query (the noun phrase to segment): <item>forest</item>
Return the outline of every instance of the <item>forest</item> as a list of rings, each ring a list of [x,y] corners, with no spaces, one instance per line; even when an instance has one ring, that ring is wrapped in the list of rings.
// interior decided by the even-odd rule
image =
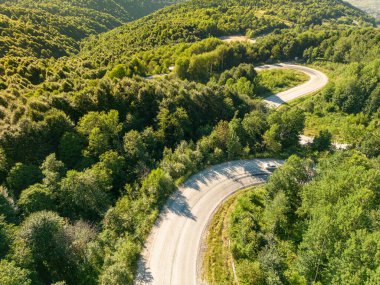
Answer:
[[[241,284],[378,284],[380,271],[377,248],[378,240],[380,127],[380,32],[371,16],[339,0],[237,0],[187,1],[153,11],[178,1],[66,0],[62,1],[0,0],[0,284],[11,285],[133,284],[138,260],[145,240],[162,207],[177,187],[192,175],[212,165],[231,160],[270,157],[289,159],[284,167],[275,172],[264,188],[242,196],[232,216],[231,242]],[[300,74],[281,72],[256,73],[254,67],[261,64],[295,60],[328,72],[330,79],[328,86],[315,95],[276,110],[269,109],[261,98],[305,81]],[[239,34],[258,39],[255,44],[244,42],[225,43],[218,37]],[[300,146],[299,136],[310,130],[316,137],[311,145]],[[350,151],[337,151],[331,144],[336,137],[350,144]],[[328,181],[337,181],[333,189]]]
[[[65,0],[61,1],[53,0],[2,0],[0,3],[0,32],[1,36],[0,47],[0,57],[7,55],[11,55],[21,57],[26,57],[31,56],[41,58],[60,57],[78,52],[80,45],[80,40],[92,35],[107,31],[113,28],[120,26],[124,23],[146,15],[168,4],[174,3],[176,0],[154,0],[140,1],[130,0],[126,1],[110,0],[88,0],[84,1],[72,0]]]
[[[291,156],[283,167],[271,177],[268,184],[259,190],[251,191],[238,198],[237,204],[231,216],[231,225],[230,232],[232,243],[232,252],[237,263],[238,281],[243,284],[379,284],[379,254],[380,246],[379,242],[378,207],[380,174],[377,160],[368,158],[356,151],[344,153],[339,153],[320,159],[316,165],[312,160]]]

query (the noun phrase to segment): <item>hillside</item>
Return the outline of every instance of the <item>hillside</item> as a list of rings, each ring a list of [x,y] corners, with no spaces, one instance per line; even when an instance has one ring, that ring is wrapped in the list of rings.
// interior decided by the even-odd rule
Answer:
[[[353,177],[370,202],[373,191],[378,191],[378,163],[380,139],[380,30],[374,26],[374,20],[363,12],[339,0],[195,0],[173,5],[136,20],[130,21],[170,1],[153,1],[91,0],[28,0],[0,1],[0,130],[0,285],[126,285],[134,283],[138,259],[146,239],[162,208],[178,185],[197,172],[222,162],[263,157],[286,159],[295,153],[311,164],[304,173],[292,166],[289,180],[273,180],[278,194],[297,179],[295,191],[311,180],[315,165],[323,158],[335,169],[339,163],[330,163],[328,158],[337,151],[332,145],[333,135],[328,128],[318,129],[314,143],[304,146],[300,144],[299,137],[314,120],[345,118],[356,123],[343,128],[352,138],[347,162],[340,167],[337,188],[348,189],[351,171],[347,174],[345,165],[357,165],[361,170]],[[330,83],[321,91],[295,106],[290,103],[279,109],[270,109],[263,101],[263,96],[303,83],[307,78],[288,70],[259,73],[255,66],[295,60],[329,74]],[[283,220],[282,202],[288,198],[287,191],[276,203],[263,205],[268,211],[269,226],[280,229],[280,234],[295,233],[288,242],[271,249],[281,250],[287,267],[275,268],[281,279],[293,284],[307,284],[301,280],[313,281],[313,272],[307,273],[308,263],[302,263],[303,271],[290,271],[295,248],[302,240],[297,236],[308,229],[292,221],[310,221],[308,216],[296,220],[298,206]],[[256,255],[251,255],[242,273],[268,272],[264,266],[274,264],[266,246],[275,236],[268,230],[269,235],[256,244],[265,258],[256,265]],[[353,232],[351,225],[360,224],[360,230],[378,228],[379,203],[369,206],[362,223],[343,223],[347,237]],[[304,192],[321,194],[314,201],[322,203],[329,199],[329,185],[336,177],[318,173],[314,180],[319,190],[318,178],[323,180],[321,191]],[[217,37],[241,34],[258,40],[254,42],[225,42]],[[359,199],[338,209],[342,217],[350,216],[355,205],[364,201]],[[314,280],[326,284],[333,280],[327,271]],[[366,263],[379,273],[380,266],[370,261]],[[360,260],[352,265],[352,272],[359,268]],[[187,214],[185,200],[179,207]],[[244,225],[237,222],[235,227],[245,229]],[[330,249],[344,249],[338,244]],[[263,265],[263,270],[250,270]],[[237,234],[236,245],[242,242]],[[333,257],[346,256],[334,253]],[[332,229],[339,229],[338,223]]]
[[[274,280],[279,284],[330,284],[371,285],[379,284],[379,245],[380,229],[372,213],[378,213],[380,169],[375,159],[370,159],[357,153],[346,152],[331,155],[327,158],[320,158],[317,164],[308,159],[301,159],[296,156],[289,158],[285,165],[273,174],[267,184],[260,189],[254,189],[238,197],[231,213],[223,218],[229,222],[229,228],[224,230],[228,236],[223,238],[230,242],[231,253],[235,262],[237,278],[243,284],[270,284]],[[226,276],[225,265],[215,277],[214,284],[221,284],[224,280],[219,276]]]
[[[11,1],[3,1],[0,5],[0,34],[2,35],[0,39],[0,58],[6,55],[23,56],[35,56],[41,58],[58,57],[78,52],[80,40],[91,35],[107,31],[133,19],[143,16],[166,5],[171,3],[171,1],[157,1],[153,0],[149,1],[132,0],[128,1],[100,0],[90,0],[86,1],[66,0],[61,1],[55,0],[51,1],[45,0],[15,0]]]
[[[348,0],[346,1],[350,3],[353,5],[374,16],[377,20],[378,21],[380,21],[380,2],[377,0]]]
[[[238,34],[246,34],[251,37],[256,37],[270,32],[293,28],[302,30],[311,25],[323,25],[327,28],[332,24],[343,24],[354,25],[365,22],[373,24],[372,19],[362,12],[349,6],[338,0],[330,1],[325,0],[319,1],[308,0],[302,1],[302,5],[297,1],[274,0],[266,1],[241,1],[235,0],[221,1],[217,0],[207,1],[196,0],[174,6],[168,7],[143,19],[134,22],[113,30],[98,37],[87,40],[81,52],[82,57],[86,59],[95,59],[102,64],[110,62],[115,62],[138,51],[144,50],[154,47],[182,42],[192,42],[212,36],[217,37]]]

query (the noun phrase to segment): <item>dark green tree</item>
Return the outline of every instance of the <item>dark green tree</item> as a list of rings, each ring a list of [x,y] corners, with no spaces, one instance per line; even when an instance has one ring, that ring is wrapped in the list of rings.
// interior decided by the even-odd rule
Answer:
[[[316,151],[321,151],[330,150],[332,145],[332,135],[329,131],[325,130],[321,130],[323,131],[320,131],[319,135],[315,137],[312,144],[311,143],[311,148]]]
[[[36,166],[32,165],[28,165],[21,163],[16,163],[11,169],[8,175],[6,182],[9,189],[14,196],[18,198],[22,191],[29,186],[34,184],[38,182],[42,179],[42,175],[40,171]]]
[[[51,189],[45,185],[40,184],[36,184],[29,187],[22,192],[18,201],[17,200],[17,204],[22,213],[26,216],[34,212],[45,210],[52,210],[52,211],[56,209],[56,201],[55,196]]]

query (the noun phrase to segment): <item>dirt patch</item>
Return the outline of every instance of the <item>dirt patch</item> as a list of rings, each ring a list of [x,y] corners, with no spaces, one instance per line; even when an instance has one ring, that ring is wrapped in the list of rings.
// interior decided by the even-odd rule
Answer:
[[[235,35],[231,36],[225,36],[220,38],[222,41],[227,42],[240,42],[245,41],[251,43],[256,43],[256,39],[252,39],[242,35]]]

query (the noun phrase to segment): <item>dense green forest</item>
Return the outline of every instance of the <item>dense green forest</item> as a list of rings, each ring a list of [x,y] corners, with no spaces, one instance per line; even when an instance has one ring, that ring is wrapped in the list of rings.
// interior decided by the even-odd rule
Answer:
[[[316,165],[309,159],[302,159],[296,156],[290,157],[284,166],[273,174],[268,183],[263,189],[252,191],[240,197],[231,218],[232,225],[230,230],[232,252],[237,263],[237,272],[240,284],[365,284],[378,284],[380,280],[379,271],[380,230],[378,221],[380,192],[380,170],[378,160],[372,160],[357,152],[346,152],[320,159]]]
[[[6,55],[25,56],[35,56],[41,58],[59,57],[77,52],[80,45],[80,40],[91,35],[107,31],[133,19],[136,19],[175,1],[165,0],[154,0],[140,1],[130,0],[126,1],[108,0],[88,0],[84,1],[70,0],[41,0],[37,1],[31,0],[4,0],[0,2],[0,58]]]
[[[143,243],[163,204],[176,187],[191,175],[211,165],[230,160],[257,157],[288,157],[293,154],[314,159],[326,156],[311,173],[299,171],[300,179],[296,184],[286,172],[293,164],[309,165],[312,161],[293,158],[272,180],[265,191],[272,194],[260,208],[264,210],[274,201],[296,203],[284,212],[275,212],[263,230],[264,239],[252,251],[236,237],[236,257],[242,265],[241,275],[257,272],[264,281],[273,278],[285,284],[291,280],[319,281],[323,284],[345,281],[344,263],[336,263],[344,257],[335,244],[318,254],[313,250],[313,207],[306,208],[314,203],[323,203],[326,181],[333,179],[348,183],[343,177],[352,166],[355,185],[366,185],[366,197],[377,197],[378,162],[380,138],[379,125],[380,32],[370,16],[338,0],[264,0],[192,1],[167,7],[143,18],[121,25],[172,1],[43,1],[0,1],[0,267],[0,283],[5,285],[80,284],[132,284],[138,259]],[[329,86],[316,96],[296,107],[286,106],[279,110],[269,110],[261,97],[281,85],[288,86],[304,79],[279,73],[257,74],[254,64],[291,60],[297,57],[332,74]],[[300,147],[298,138],[312,119],[328,116],[359,116],[366,129],[352,145],[353,153],[332,155],[331,130],[321,130],[312,146]],[[371,246],[375,236],[376,205],[364,200],[366,212],[361,218],[356,234]],[[270,235],[274,242],[270,250],[287,252],[293,257],[267,272],[265,262],[257,261],[258,254],[272,241],[264,235]],[[217,37],[241,33],[258,39],[256,44],[223,42]],[[375,280],[376,263],[369,269],[368,260],[362,265],[353,264],[352,269],[367,271],[354,280]],[[353,229],[339,229],[342,244],[352,244]],[[322,258],[321,271],[317,273],[306,258]],[[323,197],[300,197],[300,193],[312,194],[316,188]],[[274,185],[282,176],[288,188]],[[339,208],[343,217],[349,214],[350,208]],[[348,186],[338,184],[337,191],[345,191]],[[169,74],[148,80],[148,75]],[[329,174],[326,164],[338,171]],[[299,237],[304,233],[310,237],[310,242]],[[332,207],[339,203],[331,196]],[[240,255],[240,251],[250,251],[250,255]],[[344,195],[355,194],[355,187]],[[252,232],[257,229],[247,226],[246,231]],[[236,229],[242,226],[237,218]]]
[[[168,7],[143,19],[136,21],[104,34],[97,38],[88,40],[81,52],[83,58],[92,58],[95,53],[97,61],[103,63],[116,62],[122,57],[130,55],[135,52],[163,45],[181,42],[191,42],[213,36],[215,37],[234,34],[246,34],[252,37],[262,35],[277,30],[293,28],[303,29],[315,25],[321,25],[326,28],[330,25],[341,23],[351,25],[367,23],[373,23],[373,19],[358,10],[347,7],[340,1],[315,1],[309,0],[303,1],[301,6],[298,1],[273,0],[267,1],[241,1],[233,0],[223,1],[213,0],[211,1],[190,1],[186,3]]]

